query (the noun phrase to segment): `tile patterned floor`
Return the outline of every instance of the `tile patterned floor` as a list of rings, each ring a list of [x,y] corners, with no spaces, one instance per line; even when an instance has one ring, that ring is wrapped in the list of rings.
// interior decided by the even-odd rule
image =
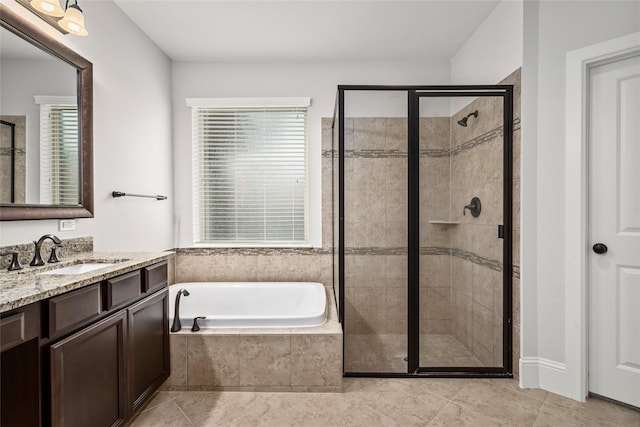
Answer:
[[[523,390],[512,380],[395,379],[376,379],[344,378],[344,393],[190,392],[159,392],[129,426],[134,427],[248,426],[272,426],[276,427],[297,426],[499,426],[570,427],[574,426],[603,427],[640,427],[640,412],[594,398],[583,404],[540,390]]]

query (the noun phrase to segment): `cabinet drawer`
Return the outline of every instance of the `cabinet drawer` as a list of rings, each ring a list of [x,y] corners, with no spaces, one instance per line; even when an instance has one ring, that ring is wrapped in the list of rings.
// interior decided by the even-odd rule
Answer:
[[[101,295],[100,284],[97,283],[50,299],[48,304],[49,308],[49,337],[53,338],[83,325],[99,317],[101,312]]]
[[[110,279],[107,282],[107,304],[106,309],[109,310],[135,300],[142,294],[141,283],[141,274],[139,270]]]
[[[163,262],[161,263],[155,264],[144,268],[145,272],[144,292],[152,292],[160,288],[167,286],[167,262]]]

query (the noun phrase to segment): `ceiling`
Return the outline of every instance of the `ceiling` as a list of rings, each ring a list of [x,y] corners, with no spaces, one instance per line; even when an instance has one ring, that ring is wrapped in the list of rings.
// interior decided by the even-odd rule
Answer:
[[[471,1],[429,1],[425,0],[403,1],[332,0],[326,1],[300,0],[280,1],[266,0],[253,1],[239,0],[114,0],[129,18],[138,26],[174,61],[254,61],[393,60],[403,60],[433,58],[450,59],[500,2],[479,0]]]

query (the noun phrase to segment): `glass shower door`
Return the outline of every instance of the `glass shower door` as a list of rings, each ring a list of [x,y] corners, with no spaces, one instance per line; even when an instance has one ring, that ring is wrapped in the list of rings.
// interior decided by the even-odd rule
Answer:
[[[510,313],[510,306],[505,307],[505,289],[510,289],[510,283],[505,287],[504,263],[510,267],[510,234],[503,226],[511,220],[505,216],[504,206],[512,206],[505,199],[505,158],[510,158],[510,144],[505,142],[505,113],[506,98],[504,92],[458,91],[418,91],[413,94],[418,123],[415,127],[418,145],[409,155],[419,152],[416,195],[419,215],[415,225],[418,229],[419,250],[417,286],[412,287],[409,294],[419,300],[418,335],[414,351],[419,354],[417,372],[435,372],[444,371],[465,372],[503,369],[505,347],[503,342],[506,332],[504,319],[505,309]]]
[[[345,93],[344,128],[342,146],[344,165],[344,332],[345,336],[344,363],[346,372],[373,373],[406,373],[407,341],[407,99],[407,92],[371,91]]]

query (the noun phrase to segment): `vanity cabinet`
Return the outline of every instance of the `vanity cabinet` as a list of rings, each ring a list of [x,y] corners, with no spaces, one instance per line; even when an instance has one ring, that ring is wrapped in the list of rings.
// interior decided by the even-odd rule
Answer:
[[[109,316],[51,345],[49,350],[50,366],[51,426],[122,426],[168,377],[170,373],[168,315],[168,299],[166,263],[161,263],[106,280],[103,284],[103,311]]]
[[[1,426],[123,426],[168,377],[170,372],[168,313],[167,262],[161,262],[25,306],[2,314],[0,321],[0,334],[2,399]]]
[[[168,291],[164,290],[135,304],[127,309],[128,339],[127,353],[129,357],[128,368],[128,410],[131,415],[139,408],[168,377],[170,372],[168,321]]]
[[[40,306],[36,303],[2,314],[0,321],[0,368],[1,390],[0,425],[5,426],[37,427],[40,423],[40,366],[39,347],[40,325]]]
[[[126,415],[124,385],[126,381],[125,337],[126,331],[126,316],[124,310],[98,322],[50,346],[52,426],[116,426],[124,423]]]

